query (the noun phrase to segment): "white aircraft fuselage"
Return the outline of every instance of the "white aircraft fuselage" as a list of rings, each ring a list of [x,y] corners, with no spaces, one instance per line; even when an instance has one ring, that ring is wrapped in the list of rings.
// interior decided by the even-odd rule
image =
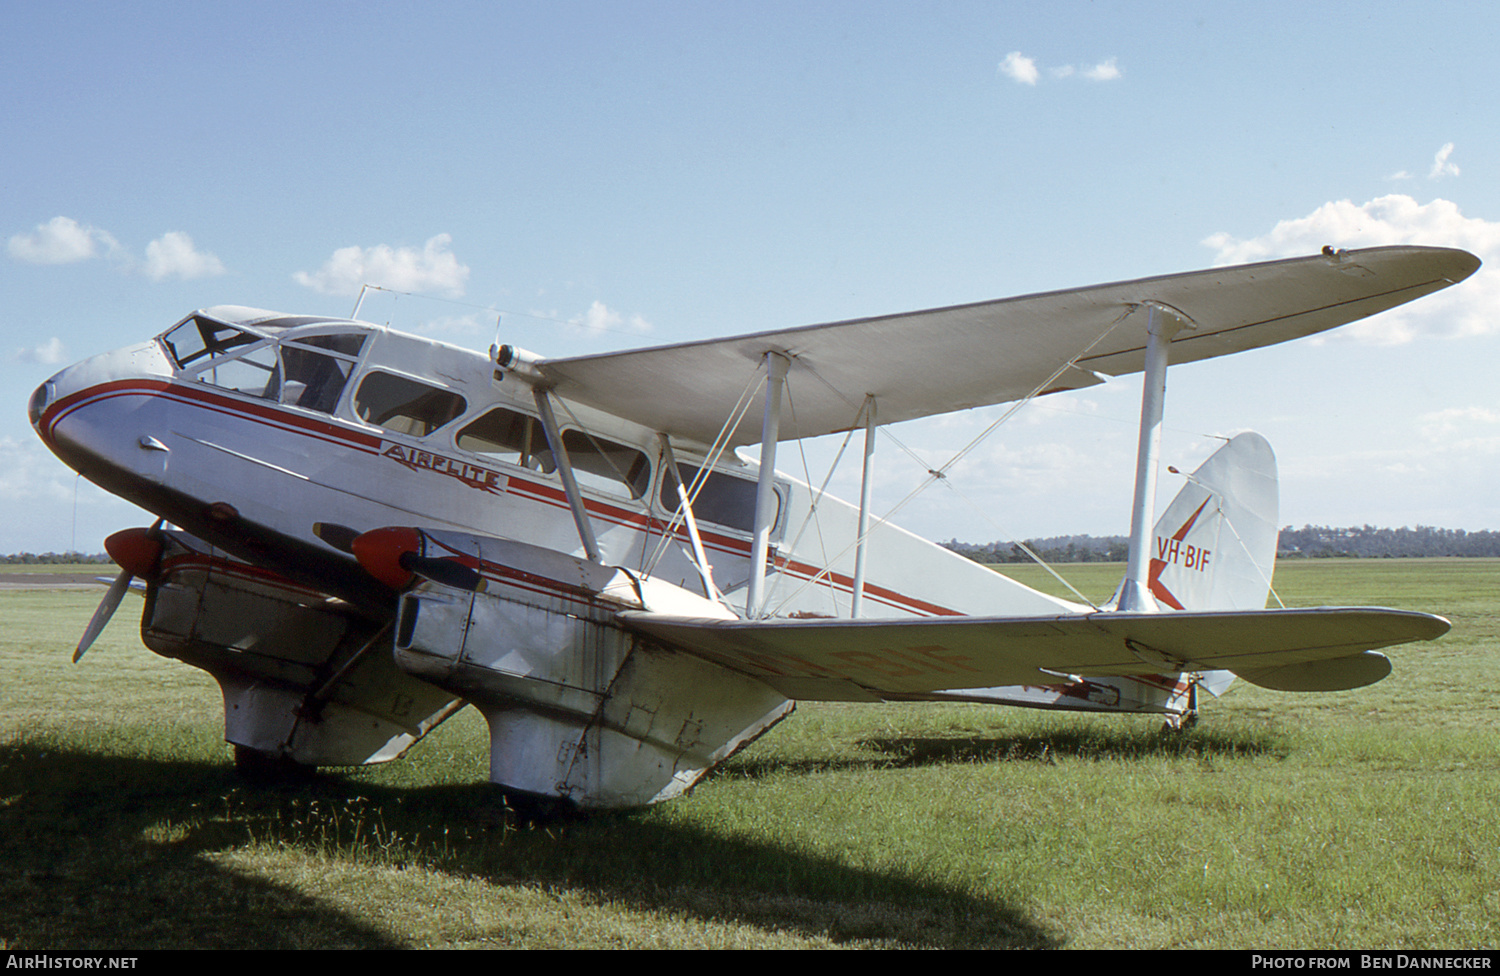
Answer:
[[[531,384],[513,373],[495,383],[496,367],[485,355],[368,323],[276,315],[233,306],[199,312],[157,339],[88,359],[60,372],[37,390],[30,407],[34,426],[53,452],[93,482],[232,554],[359,604],[389,601],[352,557],[317,538],[314,523],[334,522],[360,530],[398,524],[471,532],[583,555],[558,474],[542,442],[529,454],[497,445],[474,426],[496,409],[537,422]],[[657,433],[580,405],[567,405],[559,423],[574,455],[594,441],[608,446],[590,472],[573,462],[605,564],[641,569],[659,543],[677,508],[675,484],[665,472]],[[872,529],[864,617],[1053,613],[1078,607],[1035,591],[890,524]],[[769,600],[778,615],[848,616],[854,567],[855,509],[827,495],[818,501],[818,531],[807,524],[815,498],[806,484],[778,476],[779,513],[773,528],[775,580]],[[716,585],[732,603],[748,578],[756,464],[729,453],[716,465],[718,501],[699,501],[701,534]],[[690,557],[688,532],[680,523],[652,575],[703,593],[703,585]],[[246,344],[263,349],[266,369],[237,365],[231,374],[212,349],[191,360],[181,333],[219,324],[224,355],[244,364]],[[299,381],[277,380],[271,358],[278,347],[308,361],[301,369],[329,381],[313,397]],[[703,468],[708,445],[673,441],[678,465]]]

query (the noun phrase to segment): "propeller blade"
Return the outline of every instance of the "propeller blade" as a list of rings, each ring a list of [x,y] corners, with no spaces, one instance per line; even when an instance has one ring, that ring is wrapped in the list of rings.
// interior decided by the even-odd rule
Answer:
[[[97,638],[111,618],[130,586],[133,575],[128,569],[121,572],[112,583],[90,621],[74,653],[72,660],[77,663]]]
[[[335,549],[346,553],[353,554],[353,541],[360,533],[350,527],[335,523],[323,522],[316,522],[313,526],[313,532],[321,540]]]
[[[160,529],[164,520],[159,517],[148,529],[133,528],[114,533],[105,540],[105,549],[123,570],[111,585],[89,623],[73,655],[73,662],[77,663],[98,637],[118,607],[133,578],[154,579],[158,571],[163,549],[163,543]]]
[[[399,562],[402,567],[412,573],[438,583],[473,592],[483,592],[484,580],[479,572],[451,558],[424,557],[408,551],[399,557]]]

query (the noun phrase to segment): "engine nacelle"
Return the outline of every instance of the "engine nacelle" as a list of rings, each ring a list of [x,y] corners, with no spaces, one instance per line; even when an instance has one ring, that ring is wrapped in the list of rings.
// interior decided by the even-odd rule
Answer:
[[[614,614],[623,609],[654,609],[701,616],[726,616],[723,607],[669,584],[533,546],[470,535],[424,531],[425,558],[446,554],[477,566],[485,581],[478,592],[426,579],[402,596],[395,645],[395,662],[411,674],[471,701],[486,716],[491,736],[491,780],[514,791],[566,800],[582,808],[642,806],[681,795],[715,766],[791,712],[793,704],[761,682],[660,645],[619,625]]]
[[[464,706],[461,699],[403,673],[391,660],[389,634],[339,601],[201,547],[192,537],[167,532],[160,570],[148,584],[141,636],[150,650],[205,670],[219,682],[224,700],[226,741],[255,752],[309,766],[371,764],[398,758],[437,724]]]

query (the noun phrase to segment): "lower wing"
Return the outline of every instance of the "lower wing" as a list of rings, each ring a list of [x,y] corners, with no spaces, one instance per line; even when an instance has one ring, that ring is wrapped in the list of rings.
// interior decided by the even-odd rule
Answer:
[[[1389,663],[1375,649],[1440,636],[1451,626],[1446,619],[1425,613],[1378,608],[1316,608],[1248,611],[1148,613],[1102,612],[1051,617],[882,620],[710,620],[631,611],[619,615],[624,625],[672,646],[758,678],[789,698],[807,700],[869,700],[892,694],[994,686],[1055,683],[1059,676],[1108,676],[1229,670],[1251,682],[1279,690],[1339,690],[1371,683],[1389,673]]]

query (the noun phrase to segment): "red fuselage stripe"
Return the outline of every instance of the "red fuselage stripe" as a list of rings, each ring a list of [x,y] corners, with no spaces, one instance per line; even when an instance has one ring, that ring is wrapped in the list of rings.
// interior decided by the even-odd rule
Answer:
[[[38,424],[42,438],[52,447],[52,432],[61,420],[80,409],[112,399],[132,396],[167,400],[258,423],[280,430],[374,455],[381,454],[384,438],[338,424],[297,414],[266,403],[247,402],[218,393],[208,386],[161,380],[130,379],[106,382],[70,395],[49,406]],[[591,517],[648,534],[663,531],[661,523],[648,512],[635,511],[586,497],[583,504]],[[910,612],[933,616],[962,616],[962,612],[866,582],[865,597]],[[821,576],[821,584],[832,590],[852,593],[853,577],[824,571],[810,564],[777,557],[775,569],[803,582]],[[532,481],[513,472],[505,472],[509,490],[564,511],[568,508],[565,493],[558,487]],[[751,542],[709,531],[701,534],[706,546],[730,556],[750,559]]]

